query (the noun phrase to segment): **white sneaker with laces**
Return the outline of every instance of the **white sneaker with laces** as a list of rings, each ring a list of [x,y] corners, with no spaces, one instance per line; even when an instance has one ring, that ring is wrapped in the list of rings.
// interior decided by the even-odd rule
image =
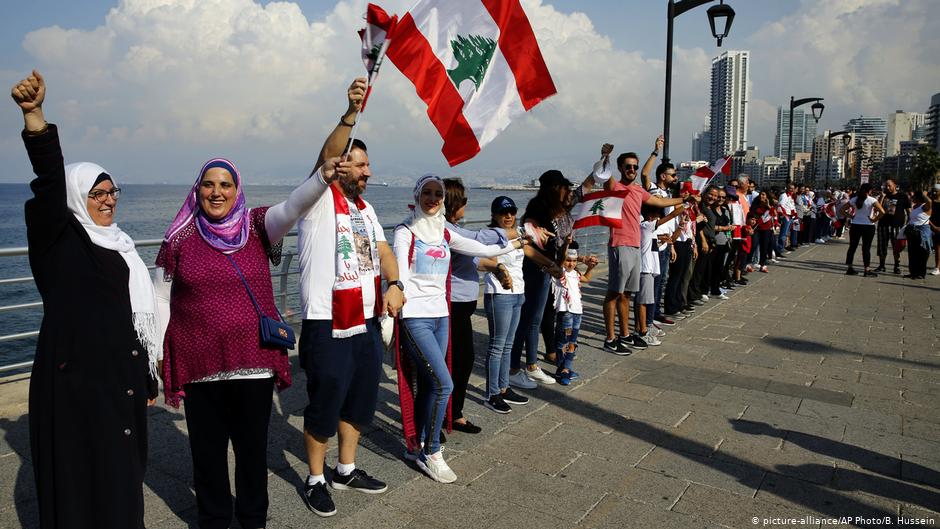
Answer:
[[[723,293],[716,298],[722,300],[726,300],[731,299]]]
[[[647,334],[641,335],[642,339],[650,346],[657,346],[661,345],[661,341],[654,335],[648,330]]]
[[[536,367],[535,371],[527,369],[519,371],[526,375],[531,381],[546,384],[546,385],[555,384],[556,382],[555,378],[550,376],[543,371],[540,367]]]
[[[526,375],[525,369],[521,369],[516,373],[510,375],[509,380],[510,385],[523,389],[534,389],[538,386],[536,382]]]
[[[434,480],[441,483],[452,483],[457,480],[457,476],[447,464],[442,455],[441,450],[428,456],[420,457],[416,460],[416,465]]]
[[[666,337],[666,332],[658,325],[654,323],[649,330],[652,335],[658,338]]]
[[[776,258],[772,258],[771,257],[770,262],[774,264],[778,264],[779,262]]]
[[[930,273],[930,275],[936,276],[940,276],[940,268],[934,268]]]
[[[700,297],[701,301],[707,301],[709,300],[709,296],[704,294]]]

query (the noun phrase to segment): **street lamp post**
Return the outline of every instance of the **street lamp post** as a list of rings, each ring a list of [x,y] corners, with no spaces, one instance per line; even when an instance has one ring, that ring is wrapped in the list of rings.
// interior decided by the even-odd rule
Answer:
[[[794,109],[804,104],[813,102],[812,109],[813,116],[817,124],[823,113],[824,106],[821,102],[824,98],[802,98],[796,101],[792,95],[789,106],[789,125],[788,138],[787,161],[787,168],[788,172],[787,179],[787,184],[792,183],[792,161],[793,157],[792,148],[793,119]]]
[[[667,32],[664,119],[663,133],[664,137],[663,155],[662,162],[669,162],[669,149],[671,100],[672,55],[673,47],[673,22],[675,18],[690,10],[715,0],[669,0],[667,10]],[[713,37],[717,39],[717,46],[721,46],[722,41],[729,33],[735,14],[734,10],[728,5],[724,4],[724,0],[719,0],[721,4],[710,7],[707,11],[710,26]]]
[[[825,182],[827,190],[829,185],[829,180],[831,160],[831,138],[848,135],[851,131],[844,130],[834,133],[829,132],[827,136],[827,160]]]

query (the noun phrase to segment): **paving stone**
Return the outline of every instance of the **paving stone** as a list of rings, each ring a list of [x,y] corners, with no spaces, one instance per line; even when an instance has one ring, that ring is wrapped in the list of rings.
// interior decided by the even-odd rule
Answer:
[[[692,484],[683,494],[673,509],[676,512],[703,517],[727,527],[749,527],[770,525],[770,519],[777,518],[803,520],[806,516],[806,511],[770,501],[740,495],[698,484]],[[773,527],[793,528],[818,527],[818,524],[798,524],[774,523]],[[758,524],[752,521],[758,518]]]
[[[588,455],[584,455],[562,470],[558,477],[569,481],[575,489],[584,483],[591,483],[615,495],[654,505],[666,510],[672,506],[688,485],[688,481],[665,476],[661,474],[642,469],[610,464],[608,460]]]
[[[940,505],[940,491],[926,486],[893,479],[883,476],[862,471],[847,469],[837,469],[832,484],[833,490],[859,492],[874,497],[883,497],[925,508],[934,508]]]
[[[851,425],[846,427],[844,441],[849,444],[871,449],[883,453],[896,451],[904,455],[911,455],[925,458],[936,461],[940,461],[940,442],[933,441],[898,435]]]
[[[768,473],[755,497],[760,500],[765,500],[803,509],[806,513],[824,517],[851,517],[880,518],[897,515],[899,508],[898,502],[867,495],[834,490],[797,479],[773,473]]]
[[[755,405],[748,407],[742,418],[753,422],[769,424],[775,428],[779,429],[811,434],[837,440],[841,440],[845,429],[844,425],[833,422],[826,422],[808,416],[784,412],[770,408]]]
[[[739,465],[734,463],[711,458],[704,458],[687,454],[681,454],[664,449],[657,448],[639,464],[639,468],[657,472],[671,478],[682,479],[707,485],[731,492],[747,495],[753,495],[759,486],[764,473],[763,470],[747,464]]]
[[[663,389],[668,389],[685,393],[704,396],[708,394],[717,385],[711,382],[686,378],[666,372],[654,372],[639,375],[631,381],[634,384],[638,384]]]
[[[801,398],[777,393],[771,393],[744,388],[724,385],[718,385],[708,395],[709,398],[726,402],[735,402],[742,406],[753,405],[760,405],[766,407],[788,412],[795,413],[799,407]]]
[[[889,415],[869,410],[854,408],[817,401],[804,399],[797,413],[824,421],[841,423],[861,426],[872,429],[892,433],[901,433],[901,417],[894,415]]]
[[[692,529],[711,529],[720,527],[717,523],[698,517],[658,508],[653,505],[635,501],[621,499],[614,496],[605,496],[584,520],[579,524],[579,528],[590,529],[648,529],[652,527],[677,527]]]

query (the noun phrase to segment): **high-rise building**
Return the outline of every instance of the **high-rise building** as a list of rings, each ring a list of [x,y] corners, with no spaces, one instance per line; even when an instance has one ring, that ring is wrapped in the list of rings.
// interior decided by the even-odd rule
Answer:
[[[921,138],[914,138],[915,132],[921,131],[918,135],[923,135],[926,115],[922,113],[906,112],[902,110],[897,110],[894,114],[889,115],[887,125],[886,156],[895,156],[899,154],[900,143],[903,141],[908,141]]]
[[[837,184],[842,176],[847,144],[850,148],[855,145],[853,133],[829,139],[829,135],[834,131],[826,130],[815,139],[816,178],[817,184],[824,183]]]
[[[786,161],[777,157],[766,156],[762,162],[762,173],[757,185],[763,190],[781,189],[785,186],[788,175],[788,169],[786,165]]]
[[[873,168],[883,162],[885,154],[885,141],[887,134],[887,120],[880,117],[867,117],[861,116],[850,120],[845,124],[845,129],[854,132],[858,149],[850,161],[855,163],[855,176],[869,174]]]
[[[940,151],[940,93],[932,95],[930,106],[927,112],[925,123],[926,132],[925,139],[928,145],[932,146],[936,150]]]
[[[812,151],[812,142],[816,135],[816,122],[811,112],[807,113],[802,109],[798,108],[793,110],[793,133],[792,137],[794,153],[807,153]],[[780,106],[777,113],[777,123],[774,147],[774,156],[789,161],[788,143],[790,122],[790,109]]]
[[[711,133],[706,126],[703,130],[693,135],[691,158],[693,160],[707,160],[710,155]]]
[[[732,165],[732,169],[731,173],[732,177],[737,177],[742,174],[746,174],[757,183],[762,173],[759,148],[756,146],[752,146],[743,151],[737,151],[733,156],[731,161]]]
[[[712,60],[710,106],[710,146],[708,159],[712,161],[741,150],[745,150],[747,146],[747,131],[749,96],[749,51],[727,51]]]

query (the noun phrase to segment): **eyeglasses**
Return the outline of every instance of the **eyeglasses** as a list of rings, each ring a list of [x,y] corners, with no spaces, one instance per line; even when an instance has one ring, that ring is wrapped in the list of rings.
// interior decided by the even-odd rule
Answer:
[[[630,170],[628,169],[636,170],[640,167],[639,166],[638,164],[624,164],[624,170]]]
[[[121,189],[117,187],[113,187],[110,191],[100,190],[95,190],[91,192],[86,196],[93,199],[100,204],[105,202],[108,195],[115,200],[119,199],[121,191]]]

